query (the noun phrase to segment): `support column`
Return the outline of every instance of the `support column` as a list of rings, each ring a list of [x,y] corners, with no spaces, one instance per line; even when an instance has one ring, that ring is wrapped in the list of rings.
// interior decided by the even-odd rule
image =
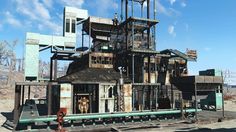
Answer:
[[[143,86],[142,93],[142,110],[146,109],[145,108],[145,100],[144,96],[145,92],[145,86]]]
[[[50,81],[52,81],[53,77],[53,60],[51,56],[50,61]]]
[[[155,89],[155,105],[156,111],[158,107],[157,106],[158,103],[157,100],[158,102],[157,98],[158,94],[157,96],[158,92],[157,90],[158,88],[157,87],[159,86],[157,86]]]
[[[31,88],[29,84],[28,89],[28,99],[30,99],[30,94]]]
[[[171,83],[171,107],[173,110],[174,104],[173,106],[174,102],[173,91],[173,85]]]
[[[152,103],[153,97],[153,89],[151,85],[149,88],[150,89],[150,93],[148,94],[150,94],[149,99],[150,105],[149,103],[149,108],[151,111],[152,107],[153,101]]]
[[[20,110],[19,112],[20,104],[20,98],[21,86],[20,85],[16,85],[15,88],[15,99],[14,104],[15,102],[14,109],[14,119],[13,123],[16,124],[17,124],[19,118],[20,112],[19,114]]]
[[[196,121],[198,120],[197,113],[198,115],[197,111],[197,106],[198,108],[197,104],[198,106],[197,99],[197,85],[198,84],[194,83],[195,97],[195,117]]]
[[[22,91],[22,99],[21,97],[22,101],[22,106],[24,103],[24,93],[25,89],[23,84]]]
[[[52,105],[52,96],[51,98],[52,94],[52,84],[50,81],[47,87],[47,94],[48,108],[48,115],[51,115],[52,113],[52,107],[51,109]]]
[[[224,111],[224,93],[223,89],[224,91],[223,86],[223,82],[220,86],[220,90],[222,90],[222,117],[224,118],[225,117],[224,114],[225,114]],[[219,92],[220,92],[220,91],[219,90]]]
[[[135,99],[136,95],[135,94],[136,90],[133,86],[132,88],[132,111],[136,110],[135,109],[135,104],[134,106],[135,102]]]
[[[132,54],[132,83],[134,83],[135,75],[134,76],[135,72],[135,63],[134,54]]]
[[[56,80],[57,78],[57,59],[54,60],[53,71],[53,80]]]

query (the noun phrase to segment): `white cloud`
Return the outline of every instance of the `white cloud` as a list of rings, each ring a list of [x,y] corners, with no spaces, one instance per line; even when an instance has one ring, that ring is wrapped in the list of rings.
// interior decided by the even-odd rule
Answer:
[[[97,0],[94,2],[95,1],[90,1],[94,3],[93,7],[94,6],[95,7],[96,5],[96,11],[97,16],[106,17],[107,17],[112,13],[114,13],[109,11],[112,10],[114,11],[117,10],[119,6],[117,2],[114,0]],[[99,4],[99,7],[97,7],[98,6]]]
[[[7,23],[13,26],[18,27],[22,26],[21,22],[14,17],[8,10],[7,12],[6,10],[5,15],[6,19],[5,17]]]
[[[207,51],[205,52],[211,51],[211,48],[207,47],[206,48],[205,46],[204,51]]]
[[[169,16],[170,15],[166,8],[158,1],[160,0],[157,0],[157,4],[156,2],[157,6],[156,4],[158,12],[158,13],[162,13]]]
[[[79,8],[81,8],[84,3],[84,0],[61,0],[61,2],[67,6],[71,6]],[[94,2],[93,0],[92,2]],[[101,4],[101,3],[100,2],[100,4]]]
[[[169,16],[178,16],[182,14],[178,11],[172,8],[167,8],[159,2],[161,1],[159,0],[156,1],[157,6],[156,4],[157,8],[157,13],[163,14]]]
[[[176,36],[175,29],[176,28],[172,25],[171,24],[168,28],[168,33],[174,37]]]
[[[186,7],[187,5],[183,0],[180,5],[183,7]]]
[[[45,29],[51,29],[53,34],[58,34],[62,32],[62,26],[59,25],[57,21],[56,23],[54,19],[53,21],[52,18],[49,12],[49,9],[52,5],[53,4],[51,0],[45,0],[41,1],[37,0],[31,0],[29,3],[29,0],[16,0],[16,8],[17,12],[27,17],[27,21],[30,23],[32,23],[36,24],[38,29],[40,30]],[[31,22],[32,21],[34,22]]]
[[[49,8],[51,8],[53,4],[53,1],[51,0],[44,0],[41,2],[45,3],[43,4]]]
[[[30,2],[27,0],[16,0],[17,7],[16,8],[17,12],[27,16],[31,18],[32,19],[47,19],[47,20],[51,18],[49,12],[49,11],[43,3],[39,2],[39,0],[31,0]]]
[[[176,1],[177,0],[169,0],[170,4],[173,5]]]

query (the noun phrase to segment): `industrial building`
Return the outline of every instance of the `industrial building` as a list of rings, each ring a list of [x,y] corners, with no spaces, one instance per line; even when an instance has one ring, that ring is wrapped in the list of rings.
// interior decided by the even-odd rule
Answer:
[[[109,118],[115,122],[124,121],[134,121],[137,117],[140,122],[140,120],[166,117],[180,117],[192,113],[197,120],[197,112],[204,108],[223,109],[222,87],[223,83],[222,76],[210,75],[206,72],[201,72],[200,76],[192,76],[188,74],[187,62],[197,60],[197,52],[194,50],[188,50],[185,54],[175,49],[168,49],[161,51],[156,51],[157,46],[156,39],[156,26],[159,22],[156,18],[156,6],[151,10],[150,6],[155,5],[155,1],[145,0],[121,0],[121,9],[120,18],[118,18],[118,14],[114,14],[114,19],[88,16],[88,10],[79,9],[72,7],[65,7],[64,11],[63,36],[59,36],[45,35],[37,33],[27,33],[25,45],[25,82],[17,82],[15,88],[15,97],[14,120],[17,129],[30,129],[39,128],[40,124],[47,127],[53,125],[53,121],[57,121],[59,125],[58,129],[62,129],[63,122],[66,120],[73,126],[79,122],[84,126],[87,120],[91,120],[94,124],[98,120],[102,120],[106,124]],[[51,56],[50,80],[42,82],[38,76],[39,58],[39,52],[47,49],[51,49],[52,57]],[[33,99],[30,95],[30,89],[35,86],[39,86],[47,90],[45,99]],[[57,77],[57,60],[71,61],[65,76]],[[134,3],[140,3],[140,17],[134,17],[134,12],[133,7]],[[76,26],[81,25],[82,29],[81,40],[76,40],[78,32]],[[89,44],[84,44],[84,37],[89,36]],[[82,42],[81,47],[75,47],[78,41]],[[202,97],[201,102],[198,102],[197,96]],[[147,8],[143,8],[144,2],[147,2]],[[28,93],[28,99],[24,98],[26,93]]]

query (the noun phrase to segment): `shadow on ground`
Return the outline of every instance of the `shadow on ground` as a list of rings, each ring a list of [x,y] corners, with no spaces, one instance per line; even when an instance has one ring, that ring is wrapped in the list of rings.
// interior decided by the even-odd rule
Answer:
[[[181,132],[179,131],[183,132],[181,131],[195,132],[211,132],[209,131],[218,132],[236,132],[236,128],[222,128],[216,129],[204,128],[200,128],[196,130],[191,130],[181,129],[174,131],[177,132]]]
[[[6,119],[6,121],[0,126],[3,127],[9,130],[13,130],[13,111],[11,112],[1,112],[1,115],[5,117]]]

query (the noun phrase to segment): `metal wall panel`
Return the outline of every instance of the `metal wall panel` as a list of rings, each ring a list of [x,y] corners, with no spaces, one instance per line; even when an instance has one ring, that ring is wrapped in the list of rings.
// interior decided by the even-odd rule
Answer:
[[[67,83],[63,83],[65,84],[60,84],[60,108],[67,108],[67,114],[72,114],[73,107],[72,102],[73,102],[72,99],[72,92],[73,92],[71,84]]]
[[[28,43],[25,47],[25,77],[35,77],[37,81],[38,77],[38,73],[39,69],[38,70],[39,64],[39,45],[29,44]]]

